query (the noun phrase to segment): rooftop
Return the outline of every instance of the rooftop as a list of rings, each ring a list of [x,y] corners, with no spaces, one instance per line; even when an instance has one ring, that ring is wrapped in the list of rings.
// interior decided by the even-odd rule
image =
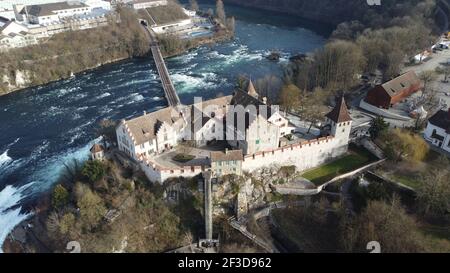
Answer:
[[[38,16],[36,17],[42,16],[55,15],[54,11],[64,10],[77,8],[88,7],[85,4],[77,1],[72,1],[68,2],[64,2],[50,3],[37,5],[25,6],[20,13],[22,14],[26,14],[27,13],[31,15]]]
[[[392,97],[399,94],[400,93],[404,90],[405,90],[422,83],[414,71],[409,71],[381,85],[386,91],[388,95]]]
[[[330,112],[325,116],[327,117],[336,123],[340,123],[349,121],[353,121],[349,114],[347,106],[345,101],[344,96],[341,96],[336,105],[331,112]]]
[[[450,134],[450,109],[446,111],[445,110],[441,110],[439,111],[429,119],[429,122],[434,125],[445,130],[446,130],[446,132]]]
[[[243,155],[242,150],[227,150],[223,151],[215,151],[211,152],[211,160],[212,162],[223,161],[242,161],[243,159]]]

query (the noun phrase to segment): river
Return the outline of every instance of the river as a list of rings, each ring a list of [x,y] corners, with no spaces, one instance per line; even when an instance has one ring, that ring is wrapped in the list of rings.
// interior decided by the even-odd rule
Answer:
[[[9,232],[19,223],[31,215],[25,208],[44,192],[48,191],[57,180],[64,163],[73,159],[84,160],[88,158],[89,149],[95,141],[95,128],[102,119],[127,119],[140,114],[144,111],[150,112],[167,106],[153,61],[149,59],[133,59],[109,65],[92,71],[77,75],[73,78],[13,93],[0,97],[0,246]],[[283,66],[291,55],[313,51],[324,44],[329,33],[329,29],[297,18],[274,13],[229,6],[226,14],[236,16],[236,36],[235,40],[212,46],[204,46],[177,57],[167,60],[169,70],[182,103],[192,103],[194,96],[201,96],[206,99],[215,97],[219,94],[230,94],[239,74],[244,74],[256,79],[268,74],[281,75]],[[279,63],[268,61],[265,57],[273,48],[281,52],[282,57]]]

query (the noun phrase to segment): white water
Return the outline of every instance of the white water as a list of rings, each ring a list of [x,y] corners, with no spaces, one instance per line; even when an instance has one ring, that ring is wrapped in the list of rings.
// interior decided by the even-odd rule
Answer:
[[[17,225],[32,215],[32,213],[26,214],[21,213],[21,207],[17,207],[18,203],[27,195],[23,192],[30,188],[33,183],[31,183],[26,185],[19,188],[16,188],[10,185],[6,186],[0,193],[0,225],[2,228],[0,231],[0,253],[4,252],[1,247],[4,241],[8,235],[13,229]]]
[[[8,184],[0,193],[0,252],[2,252],[1,247],[6,237],[15,227],[17,225],[32,215],[32,213],[21,213],[20,201],[24,198],[31,195],[36,192],[43,192],[51,188],[58,178],[64,166],[63,163],[70,163],[73,159],[81,162],[86,160],[89,154],[90,147],[95,143],[99,142],[102,138],[100,137],[94,140],[93,140],[81,148],[68,151],[48,159],[42,164],[38,164],[36,172],[31,176],[32,181],[22,187],[16,188]],[[38,155],[48,146],[48,142],[45,142],[35,150],[31,155],[29,160],[33,160]],[[10,165],[13,159],[8,159],[1,162],[9,162]],[[7,150],[5,153],[7,157]],[[2,153],[2,158],[4,157]]]
[[[0,155],[0,174],[2,173],[4,168],[11,162],[12,162],[12,158],[8,156],[8,151],[10,150],[6,150],[5,152]]]

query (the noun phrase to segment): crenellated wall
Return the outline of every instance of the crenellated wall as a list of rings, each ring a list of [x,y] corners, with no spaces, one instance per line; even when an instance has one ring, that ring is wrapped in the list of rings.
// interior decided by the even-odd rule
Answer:
[[[347,145],[343,146],[339,145],[338,139],[330,136],[313,140],[305,141],[300,143],[287,146],[270,151],[264,152],[259,152],[252,155],[248,155],[244,157],[243,168],[244,171],[252,172],[260,168],[272,165],[286,166],[291,165],[296,166],[297,170],[300,171],[315,167],[343,154],[347,152]]]

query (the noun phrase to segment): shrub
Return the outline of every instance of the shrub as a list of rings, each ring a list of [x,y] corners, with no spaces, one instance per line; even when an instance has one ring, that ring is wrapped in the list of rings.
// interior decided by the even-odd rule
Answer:
[[[69,200],[69,194],[67,190],[60,184],[59,184],[54,188],[52,196],[52,204],[53,208],[58,209],[62,208],[68,204]]]
[[[92,160],[94,161],[88,160],[83,167],[82,172],[82,173],[89,181],[93,183],[103,178],[105,174],[105,168],[102,162],[96,160]]]

